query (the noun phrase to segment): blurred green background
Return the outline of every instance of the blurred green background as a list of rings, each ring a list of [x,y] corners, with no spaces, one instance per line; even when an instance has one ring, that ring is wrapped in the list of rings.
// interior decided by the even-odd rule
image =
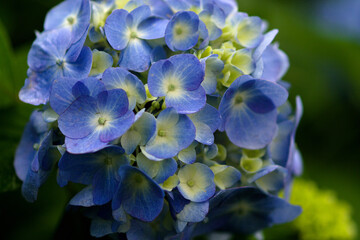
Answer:
[[[316,181],[320,188],[335,190],[339,198],[352,204],[354,220],[360,225],[360,167],[360,42],[360,0],[239,0],[239,9],[267,20],[270,28],[278,28],[280,32],[276,39],[280,44],[280,48],[288,54],[291,64],[290,69],[284,79],[292,84],[290,99],[294,103],[295,95],[301,95],[305,111],[297,136],[297,143],[302,152],[305,168],[304,177]],[[70,194],[57,186],[54,176],[41,188],[37,202],[33,204],[27,203],[20,195],[20,183],[15,177],[12,163],[15,150],[33,107],[20,102],[17,93],[25,81],[27,67],[26,60],[28,51],[35,37],[34,30],[41,31],[46,12],[60,1],[56,0],[19,0],[17,1],[0,1],[0,193],[1,239],[88,239],[89,221],[71,210],[64,212]],[[315,195],[313,201],[317,201]]]

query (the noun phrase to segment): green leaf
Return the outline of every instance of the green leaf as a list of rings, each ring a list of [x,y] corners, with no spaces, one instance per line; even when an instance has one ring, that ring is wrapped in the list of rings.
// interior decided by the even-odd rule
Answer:
[[[16,100],[16,95],[14,87],[14,65],[13,54],[9,38],[5,29],[1,21],[0,23],[0,50],[1,54],[0,61],[0,108],[8,106]]]
[[[28,203],[21,195],[20,190],[0,194],[0,204],[5,207],[0,208],[0,215],[6,217],[6,221],[2,221],[1,229],[6,230],[2,232],[1,239],[28,239],[45,240],[54,239],[54,234],[62,218],[66,204],[69,200],[69,195],[65,188],[60,188],[56,182],[56,172],[54,171],[44,185],[39,190],[38,200],[33,203]]]
[[[0,108],[0,153],[1,151],[0,160],[0,193],[3,192],[13,190],[19,187],[20,183],[16,176],[13,164],[16,148],[19,143],[25,126],[29,118],[33,106],[22,104],[17,104],[6,108]]]

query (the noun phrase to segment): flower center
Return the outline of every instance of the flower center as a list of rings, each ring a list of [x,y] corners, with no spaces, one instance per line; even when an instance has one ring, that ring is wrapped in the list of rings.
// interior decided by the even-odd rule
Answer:
[[[64,61],[61,59],[57,59],[56,62],[57,65],[62,68],[64,65]]]
[[[105,164],[108,165],[112,165],[112,161],[113,163],[112,158],[108,157],[106,157],[104,161]]]
[[[70,17],[67,18],[67,21],[69,25],[73,25],[75,22],[75,18],[70,16]]]
[[[164,130],[159,130],[158,132],[158,136],[161,137],[165,137],[166,135],[166,131]]]
[[[143,178],[140,174],[138,174],[134,176],[134,180],[137,184],[141,184],[142,183],[144,179]]]
[[[133,32],[130,33],[130,38],[136,38],[137,37],[137,33],[133,31]]]
[[[235,96],[235,100],[234,100],[236,105],[240,104],[244,101],[243,97],[239,94]]]
[[[171,91],[175,91],[176,88],[175,85],[171,84],[168,86],[168,91],[171,92]]]
[[[101,117],[98,119],[98,124],[104,126],[107,120],[105,118]]]
[[[36,151],[38,151],[40,147],[40,144],[36,143],[33,145],[33,149]]]
[[[191,179],[187,181],[187,185],[190,187],[193,187],[195,184],[195,182]]]
[[[177,35],[181,35],[183,32],[183,31],[181,27],[177,27],[175,28],[175,32]]]

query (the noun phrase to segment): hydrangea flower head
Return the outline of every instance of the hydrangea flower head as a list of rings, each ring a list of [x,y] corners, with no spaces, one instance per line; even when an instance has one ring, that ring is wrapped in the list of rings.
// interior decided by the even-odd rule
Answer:
[[[91,220],[90,234],[95,237],[124,234],[128,240],[149,239],[189,239],[216,231],[226,231],[243,235],[250,235],[267,227],[291,221],[301,213],[301,208],[287,202],[294,177],[302,173],[301,155],[295,143],[295,135],[302,113],[301,99],[297,96],[295,112],[288,101],[289,86],[282,80],[289,66],[288,57],[273,41],[279,30],[268,31],[263,20],[238,11],[234,0],[124,0],[67,0],[50,10],[46,17],[43,32],[38,33],[28,55],[28,77],[19,95],[22,101],[38,106],[31,116],[17,150],[14,164],[18,177],[23,181],[22,193],[28,201],[35,201],[42,185],[57,167],[57,183],[62,186],[82,184],[68,203],[75,209],[81,208]],[[285,200],[277,196],[282,189],[285,194]]]

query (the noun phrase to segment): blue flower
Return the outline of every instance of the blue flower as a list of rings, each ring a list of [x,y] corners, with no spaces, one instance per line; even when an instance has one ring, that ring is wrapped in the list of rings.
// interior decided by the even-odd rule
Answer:
[[[208,104],[206,104],[204,108],[203,108],[198,112],[191,114],[188,115],[189,117],[192,121],[196,129],[196,135],[195,140],[206,145],[212,145],[214,142],[214,137],[213,133],[219,128],[221,122],[220,115],[216,108],[215,108]]]
[[[58,78],[62,77],[83,78],[87,77],[91,69],[92,59],[92,55],[91,50],[87,47],[83,47],[83,39],[72,45],[71,38],[71,33],[65,29],[60,29],[42,33],[33,44],[28,55],[28,64],[30,68],[29,77],[19,94],[21,100],[35,105],[44,104],[48,101],[50,87],[53,81]]]
[[[27,201],[32,202],[36,200],[39,187],[45,182],[51,171],[57,159],[56,149],[52,149],[52,139],[53,131],[48,131],[48,124],[43,120],[41,111],[34,111],[31,116],[30,120],[27,124],[19,145],[16,151],[14,164],[17,176],[23,181],[22,188],[22,193]]]
[[[61,78],[54,80],[54,81],[51,87],[50,96],[50,105],[53,110],[59,115],[63,113],[79,96],[84,95],[95,97],[101,92],[105,91],[106,89],[104,84],[96,78],[91,77],[80,80],[75,78]]]
[[[168,200],[171,213],[175,217],[177,221],[176,223],[178,232],[182,232],[187,223],[189,222],[193,223],[203,221],[205,218],[209,210],[209,201],[199,202],[192,202],[184,198],[179,191],[175,189],[171,192],[168,192],[167,196],[167,200]]]
[[[269,45],[266,49],[262,55],[263,67],[263,72],[261,78],[264,79],[271,81],[276,81],[280,80],[284,76],[287,71],[289,67],[289,61],[287,56],[284,52],[279,49],[278,44],[273,44],[275,45]]]
[[[198,15],[193,12],[189,11],[182,11],[176,13],[170,20],[166,28],[165,35],[165,40],[168,47],[173,51],[185,51],[190,49],[196,45],[198,41],[199,37],[199,27],[200,21]]]
[[[203,10],[199,13],[199,17],[201,21],[205,23],[207,29],[209,34],[209,41],[213,41],[217,39],[221,36],[222,32],[222,30],[221,30],[225,25],[226,16],[223,10],[216,5],[214,4],[203,4]]]
[[[224,68],[224,62],[220,60],[216,54],[215,54],[210,55],[210,56],[200,59],[201,65],[202,63],[204,70],[205,68],[205,74],[203,82],[201,84],[205,91],[208,95],[212,94],[216,92],[217,84],[217,79],[221,73]]]
[[[151,17],[151,10],[146,4],[135,9],[129,13],[125,10],[122,9],[113,11],[106,21],[104,29],[108,41],[113,48],[117,50],[122,50],[120,55],[119,66],[135,71],[140,72],[146,71],[150,65],[151,48],[145,40],[157,39],[163,37],[165,33],[165,28],[168,20],[155,17]]]
[[[220,231],[228,231],[241,234],[251,234],[257,231],[275,224],[279,224],[289,222],[295,219],[301,212],[301,208],[290,204],[283,199],[263,193],[261,190],[251,187],[242,187],[226,190],[221,192],[210,201],[210,210],[208,216],[207,215],[208,220],[206,223],[198,224],[194,232],[194,235],[198,235],[217,230]]]
[[[165,102],[167,107],[172,107],[179,113],[183,113],[187,114],[194,113],[198,111],[205,106],[206,100],[206,96],[205,91],[201,85],[204,78],[204,70],[199,60],[193,54],[181,54],[173,56],[166,60],[160,60],[152,65],[149,71],[148,82],[149,90],[152,96],[157,97],[165,97]]]
[[[97,97],[93,97],[85,95],[79,97],[61,114],[58,120],[58,124],[61,131],[65,136],[65,142],[67,150],[72,153],[83,153],[94,152],[103,148],[109,143],[124,134],[131,126],[134,120],[134,113],[128,110],[128,100],[125,91],[118,89],[114,89],[109,91],[104,91],[98,94]]]
[[[231,187],[236,183],[240,181],[241,177],[241,173],[235,168],[231,166],[223,165],[213,165],[215,166],[211,166],[211,169],[214,173],[214,181],[217,186],[222,190]]]
[[[138,146],[144,146],[151,138],[154,134],[156,130],[156,121],[155,117],[143,109],[135,115],[135,119],[134,123],[130,128],[121,138],[121,144],[127,154],[133,153]]]
[[[111,55],[103,51],[99,51],[95,49],[92,52],[93,57],[92,66],[91,70],[89,74],[91,76],[97,76],[101,77],[104,71],[108,68],[113,66],[113,59]]]
[[[108,68],[103,74],[102,81],[105,85],[108,90],[115,89],[123,89],[126,93],[129,100],[129,110],[133,110],[138,102],[141,104],[145,102],[146,98],[146,93],[144,85],[137,77],[126,70],[121,68]]]
[[[177,164],[175,160],[173,158],[165,159],[161,161],[156,161],[150,160],[147,158],[141,153],[136,156],[136,160],[138,167],[156,182],[160,184],[167,180],[170,176],[174,175],[177,170]]]
[[[175,156],[182,150],[188,147],[193,141],[195,137],[195,128],[192,122],[186,115],[178,114],[176,112],[173,108],[167,108],[160,113],[157,119],[156,132],[144,147],[141,147],[142,151],[149,159],[157,161],[164,159],[171,158]]]
[[[286,100],[288,96],[288,92],[284,88],[277,84],[266,80],[253,79],[252,77],[245,75],[234,81],[224,94],[219,107],[219,110],[223,120],[223,126],[220,127],[225,130],[231,142],[240,147],[248,149],[259,149],[264,147],[270,143],[276,133],[276,121],[277,113],[276,108],[282,105]]]
[[[189,164],[184,166],[180,169],[178,174],[180,182],[177,188],[184,198],[194,202],[202,202],[206,201],[214,195],[215,191],[214,174],[209,167],[203,164],[199,163],[195,163],[193,164]]]
[[[113,199],[112,204],[113,211],[115,211],[121,207],[130,215],[135,218],[139,219],[143,221],[153,221],[160,213],[163,207],[164,199],[164,193],[162,189],[149,177],[140,170],[134,167],[127,166],[123,166],[119,169],[120,183],[116,192]]]
[[[242,46],[248,48],[254,48],[259,45],[263,38],[263,21],[258,17],[250,17],[245,13],[240,13],[240,12],[235,14],[230,18],[229,22],[229,26],[232,30],[230,31],[235,42],[236,42]]]
[[[278,123],[278,129],[277,133],[275,137],[269,146],[270,154],[273,161],[277,164],[283,167],[289,167],[292,163],[292,159],[295,153],[295,134],[299,123],[302,116],[302,105],[301,98],[297,96],[296,103],[297,103],[295,115],[293,118],[288,116],[288,118],[284,119],[279,119],[277,125]]]
[[[107,203],[112,199],[120,180],[118,173],[120,166],[129,164],[129,161],[122,148],[114,146],[110,146],[92,154],[71,154],[67,152],[63,155],[59,162],[59,181],[63,186],[69,181],[88,185],[92,184],[92,191],[93,203],[96,205],[101,205]]]
[[[45,19],[44,28],[46,31],[55,29],[64,28],[70,30],[71,34],[71,42],[77,42],[84,34],[87,30],[89,26],[90,22],[90,0],[73,0],[71,1],[65,1],[61,3],[52,9],[48,12]]]

